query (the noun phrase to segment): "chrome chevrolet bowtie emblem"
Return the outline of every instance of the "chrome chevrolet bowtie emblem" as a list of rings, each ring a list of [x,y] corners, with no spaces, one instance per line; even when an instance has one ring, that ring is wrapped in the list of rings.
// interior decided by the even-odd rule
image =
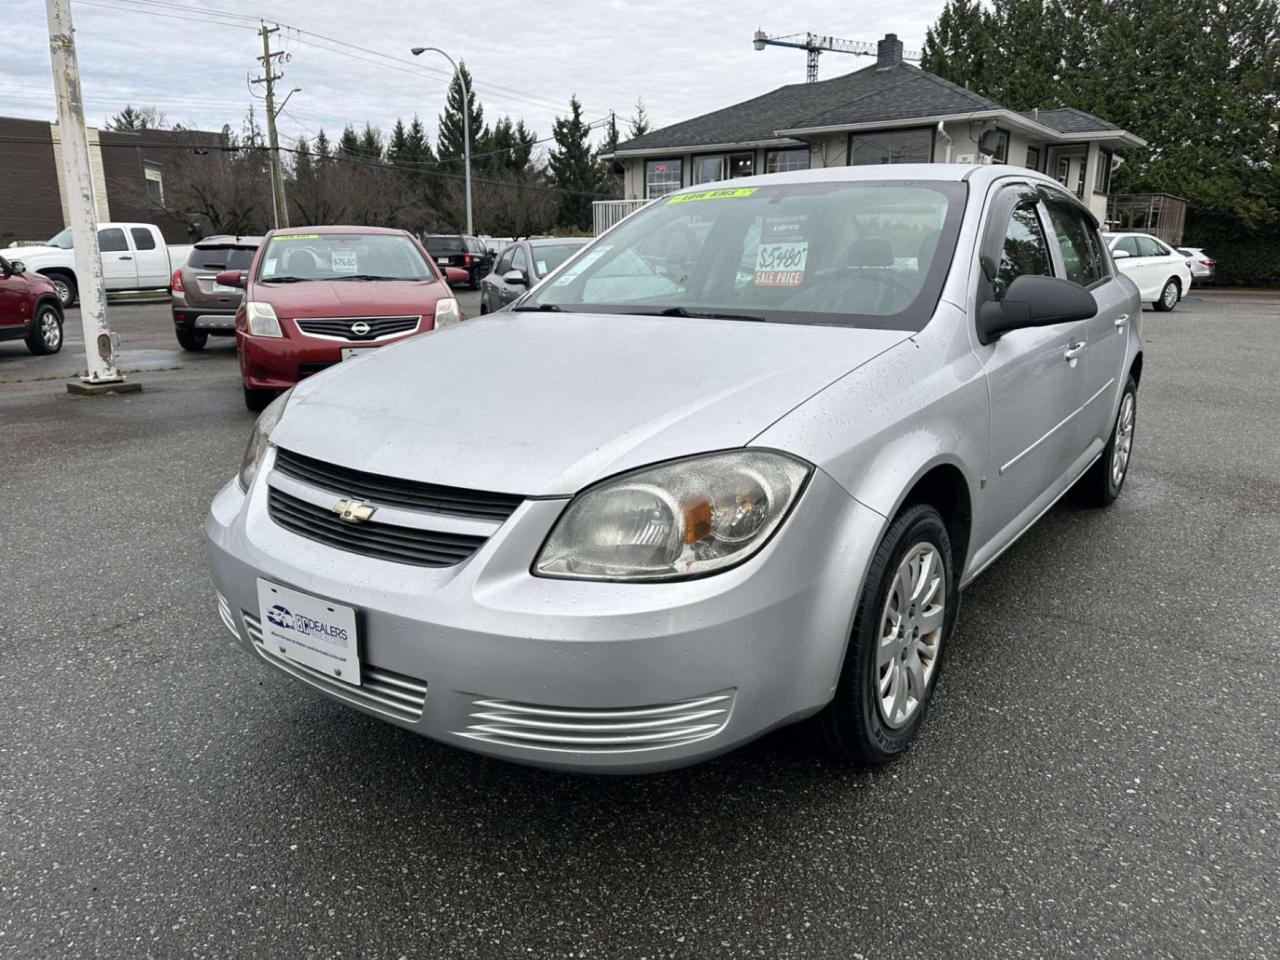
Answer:
[[[359,336],[365,336],[370,332],[371,328],[367,322],[361,321],[357,321],[351,325],[350,329],[352,334]]]
[[[377,507],[363,500],[343,498],[336,502],[331,509],[344,521],[350,523],[362,523],[368,521],[376,511]]]

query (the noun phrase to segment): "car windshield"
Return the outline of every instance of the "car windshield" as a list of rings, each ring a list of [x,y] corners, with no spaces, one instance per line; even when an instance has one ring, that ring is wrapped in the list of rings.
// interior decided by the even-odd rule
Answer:
[[[441,255],[465,252],[464,242],[460,236],[431,236],[426,238],[425,244],[428,251],[434,255]]]
[[[587,241],[566,242],[561,244],[538,244],[533,246],[532,251],[534,262],[534,272],[537,277],[543,277],[560,266],[566,260],[584,246]]]
[[[270,238],[264,251],[257,279],[264,282],[295,280],[319,281],[353,279],[434,280],[435,276],[414,242],[404,235],[392,234],[331,233],[315,234],[302,232],[276,235]]]
[[[72,228],[66,227],[47,241],[47,245],[64,249],[73,249],[73,243]]]
[[[803,181],[675,193],[628,218],[516,309],[686,316],[721,316],[725,318],[920,330],[933,314],[955,244],[966,195],[966,184],[952,181]]]
[[[256,252],[256,247],[232,246],[213,246],[209,247],[195,247],[188,258],[188,266],[197,269],[217,270],[232,269],[248,269]]]

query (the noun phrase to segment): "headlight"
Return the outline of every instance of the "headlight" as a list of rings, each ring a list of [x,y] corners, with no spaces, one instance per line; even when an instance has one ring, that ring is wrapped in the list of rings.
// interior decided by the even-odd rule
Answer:
[[[604,482],[578,495],[565,510],[545,543],[533,568],[536,575],[558,578],[637,581],[677,579],[704,575],[741,563],[761,548],[782,522],[809,478],[810,465],[776,452],[743,450],[701,456],[642,469]]]
[[[240,488],[247,492],[269,447],[268,439],[271,432],[282,416],[292,391],[292,387],[274,400],[260,415],[255,424],[245,451],[238,477]]]
[[[462,317],[458,302],[454,297],[440,299],[436,302],[434,328],[439,329],[446,326],[458,323]]]
[[[252,301],[245,305],[246,317],[248,332],[253,335],[268,337],[282,337],[281,327],[273,307],[269,303]]]

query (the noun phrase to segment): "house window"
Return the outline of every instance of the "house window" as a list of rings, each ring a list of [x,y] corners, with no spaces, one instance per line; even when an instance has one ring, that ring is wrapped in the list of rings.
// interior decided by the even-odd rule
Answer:
[[[661,197],[679,190],[682,185],[682,161],[677,159],[647,161],[645,167],[645,198]]]
[[[1083,199],[1085,192],[1086,185],[1087,157],[1083,156],[1078,158],[1077,183],[1075,190],[1076,195]]]
[[[693,161],[691,183],[697,184],[754,175],[754,154],[748,152],[729,155],[714,155],[695,157]]]
[[[164,201],[163,179],[161,170],[158,164],[144,162],[144,174],[146,195],[149,201],[157,205],[162,205]]]
[[[1010,135],[1008,131],[996,127],[996,133],[998,134],[997,147],[992,156],[992,163],[1007,163],[1008,159],[1009,143]]]
[[[904,163],[928,163],[932,160],[933,132],[932,127],[902,130],[889,130],[851,135],[849,151],[850,165]]]
[[[1068,185],[1069,172],[1070,166],[1070,157],[1065,156],[1061,156],[1057,158],[1056,166],[1055,179],[1064,186]]]
[[[1032,146],[1028,146],[1026,152],[1025,167],[1032,170],[1040,170],[1040,148]]]
[[[1099,161],[1095,179],[1094,192],[1102,194],[1109,194],[1111,190],[1112,152],[1107,150],[1101,150],[1099,156]]]
[[[810,165],[810,151],[808,147],[767,151],[765,155],[765,173],[774,173],[808,169]]]

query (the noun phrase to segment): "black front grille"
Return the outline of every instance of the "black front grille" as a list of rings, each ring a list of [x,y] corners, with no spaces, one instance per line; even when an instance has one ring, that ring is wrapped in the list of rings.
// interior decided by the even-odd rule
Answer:
[[[444,567],[456,564],[468,558],[486,541],[486,537],[429,531],[377,522],[376,519],[357,524],[341,520],[332,510],[310,504],[272,487],[269,491],[268,506],[270,516],[277,524],[299,535],[346,551],[399,563],[428,567]]]
[[[450,487],[375,474],[332,464],[283,449],[277,449],[275,468],[302,481],[332,491],[338,496],[359,498],[376,504],[428,511],[450,515],[502,521],[509,517],[523,500],[521,496]]]
[[[418,328],[421,316],[396,316],[392,317],[305,318],[297,318],[293,320],[304,333],[340,338],[356,342],[369,341],[394,334],[408,332]],[[352,329],[360,324],[360,333]]]

